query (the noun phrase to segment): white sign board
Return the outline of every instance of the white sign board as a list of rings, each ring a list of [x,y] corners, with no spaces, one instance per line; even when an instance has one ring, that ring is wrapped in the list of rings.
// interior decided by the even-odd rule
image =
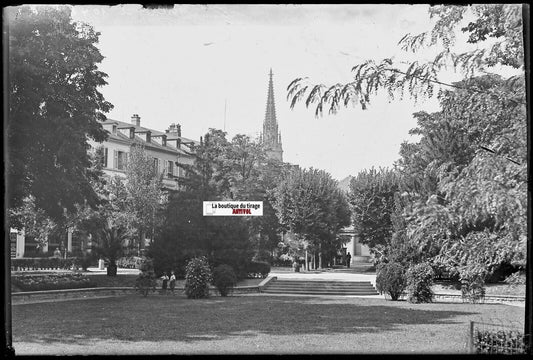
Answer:
[[[206,216],[263,216],[263,201],[203,201],[203,215]]]

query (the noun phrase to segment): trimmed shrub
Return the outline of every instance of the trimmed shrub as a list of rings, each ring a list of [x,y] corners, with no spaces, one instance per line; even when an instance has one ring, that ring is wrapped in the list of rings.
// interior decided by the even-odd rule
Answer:
[[[222,297],[226,297],[230,291],[232,291],[235,286],[237,282],[237,278],[235,273],[232,267],[226,264],[222,264],[213,269],[213,283]]]
[[[385,293],[390,295],[390,296],[393,301],[397,301],[404,291],[406,286],[405,270],[401,264],[397,263],[382,263],[377,266],[376,283],[376,288],[381,294]]]
[[[432,302],[434,295],[431,288],[433,281],[434,273],[432,267],[427,263],[421,263],[410,267],[406,273],[407,283],[408,301],[412,303],[423,303]]]
[[[89,278],[81,274],[49,274],[45,275],[16,275],[12,277],[12,285],[13,285],[23,291],[41,291],[50,290],[69,289],[88,288],[97,287],[96,283]]]
[[[483,301],[485,297],[485,280],[486,272],[479,270],[462,270],[460,276],[461,286],[461,290],[462,298],[463,302],[477,303]]]
[[[212,274],[206,257],[200,257],[191,259],[187,264],[186,268],[185,283],[185,292],[188,298],[198,299],[199,298],[204,298],[209,296],[209,285],[212,281]]]
[[[151,259],[144,259],[140,258],[139,267],[141,271],[136,279],[134,288],[144,296],[147,296],[150,290],[155,293],[156,289],[156,277],[154,271],[153,263]]]
[[[271,267],[269,263],[265,262],[260,262],[252,261],[247,264],[246,268],[247,278],[266,278],[270,272],[271,271]]]

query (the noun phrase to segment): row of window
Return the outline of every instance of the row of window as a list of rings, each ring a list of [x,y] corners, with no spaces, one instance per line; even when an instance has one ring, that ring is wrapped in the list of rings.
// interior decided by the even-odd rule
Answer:
[[[104,146],[101,160],[103,168],[110,168],[120,170],[126,170],[128,159],[128,152],[121,151],[117,150],[113,150],[113,163],[111,168],[108,163],[108,157],[109,149]],[[154,170],[158,173],[164,173],[167,177],[176,176],[183,176],[183,171],[180,167],[175,166],[174,161],[166,160],[162,160],[153,156]]]

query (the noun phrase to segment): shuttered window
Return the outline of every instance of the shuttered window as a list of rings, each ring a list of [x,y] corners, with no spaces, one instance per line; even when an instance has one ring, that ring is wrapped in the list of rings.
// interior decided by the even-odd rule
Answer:
[[[105,168],[107,168],[108,164],[108,148],[106,147],[104,147],[102,153],[102,166]]]
[[[174,170],[173,161],[167,161],[167,173],[169,177],[175,174],[173,172]]]
[[[114,150],[114,168],[120,170],[126,170],[128,158],[128,153],[120,151]]]
[[[153,159],[154,163],[153,162],[154,166],[154,170],[156,174],[159,174],[159,159],[154,157]]]

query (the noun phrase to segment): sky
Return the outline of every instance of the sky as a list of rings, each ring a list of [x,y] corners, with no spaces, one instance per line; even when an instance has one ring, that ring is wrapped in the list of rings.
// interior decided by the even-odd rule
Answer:
[[[262,128],[266,106],[269,72],[272,67],[277,118],[282,137],[284,161],[299,165],[304,168],[312,167],[325,170],[339,181],[364,169],[390,166],[399,158],[398,151],[403,140],[414,141],[407,132],[417,125],[411,114],[419,110],[438,111],[438,101],[431,99],[415,104],[410,100],[390,101],[384,96],[375,97],[367,110],[349,106],[334,114],[315,118],[314,107],[307,109],[301,102],[291,111],[287,97],[287,86],[294,79],[307,76],[311,82],[329,85],[352,80],[351,67],[368,59],[380,60],[393,56],[400,59],[413,56],[402,51],[396,43],[407,33],[417,34],[432,28],[426,5],[177,5],[172,9],[144,10],[140,5],[94,6],[74,5],[72,15],[75,20],[89,23],[101,34],[98,47],[105,58],[99,66],[100,70],[108,74],[108,84],[100,89],[104,97],[115,106],[107,118],[129,122],[132,114],[139,114],[142,126],[163,131],[172,123],[180,123],[183,136],[197,140],[211,128],[227,130],[229,140],[237,133],[257,137]],[[429,58],[437,53],[432,50],[425,54]]]

